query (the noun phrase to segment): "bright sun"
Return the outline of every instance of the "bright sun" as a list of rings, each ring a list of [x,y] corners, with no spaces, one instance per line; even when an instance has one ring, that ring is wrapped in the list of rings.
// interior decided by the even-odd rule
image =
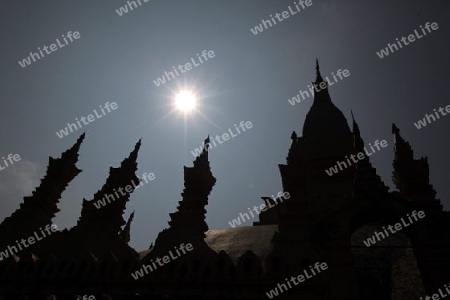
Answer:
[[[175,101],[175,105],[178,110],[185,112],[189,112],[196,108],[196,98],[194,94],[192,92],[188,91],[181,91],[176,97]]]

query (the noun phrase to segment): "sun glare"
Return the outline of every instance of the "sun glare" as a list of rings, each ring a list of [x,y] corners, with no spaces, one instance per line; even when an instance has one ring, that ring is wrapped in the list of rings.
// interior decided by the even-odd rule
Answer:
[[[194,94],[192,92],[188,91],[182,91],[176,96],[175,103],[176,108],[181,111],[186,113],[192,111],[196,106],[196,98]]]

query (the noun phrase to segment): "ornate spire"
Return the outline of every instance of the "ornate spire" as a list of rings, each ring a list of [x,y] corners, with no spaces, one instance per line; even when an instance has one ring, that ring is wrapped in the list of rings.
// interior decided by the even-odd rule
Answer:
[[[197,157],[193,163],[195,168],[195,166],[201,166],[208,165],[209,167],[208,154],[208,150],[210,146],[210,138],[208,134],[208,137],[204,140],[202,153],[198,156]]]
[[[61,197],[67,186],[81,171],[76,166],[78,159],[78,152],[85,136],[84,132],[72,147],[62,153],[61,158],[54,159],[50,156],[46,174],[41,181],[40,185],[32,192],[32,196],[28,196],[24,197],[24,202],[20,204],[20,208],[15,211],[11,216],[6,218],[0,226],[0,234],[1,238],[0,247],[5,243],[7,244],[21,236],[31,236],[36,229],[52,223],[52,219],[59,210],[57,206]]]
[[[209,229],[205,221],[205,216],[206,212],[205,208],[208,203],[208,197],[217,179],[211,173],[208,157],[209,137],[205,139],[205,146],[203,152],[198,156],[194,162],[194,167],[184,167],[184,173],[185,187],[182,194],[183,199],[179,202],[178,211],[170,214],[171,221],[169,221],[170,229],[168,230],[183,231],[187,231],[198,236],[204,237],[204,233]]]
[[[414,153],[413,152],[412,148],[409,143],[404,140],[400,134],[400,130],[393,122],[392,127],[392,133],[394,136],[394,148],[395,160],[413,160]]]
[[[328,84],[323,78],[320,72],[320,69],[318,60],[316,57],[316,80],[312,84],[314,87],[314,103],[312,104],[316,104],[316,98],[318,102],[319,101],[331,102],[331,99],[329,95],[328,88]]]
[[[89,201],[83,198],[82,210],[80,218],[77,225],[78,229],[89,231],[96,230],[108,231],[111,235],[118,235],[121,231],[121,227],[126,223],[122,217],[128,201],[131,194],[140,182],[139,178],[135,174],[137,167],[137,157],[141,144],[141,139],[136,144],[133,150],[128,157],[123,160],[119,168],[110,167],[110,174],[102,188],[95,194],[93,199]],[[126,190],[128,186],[128,192]]]
[[[394,183],[402,196],[412,201],[430,201],[435,203],[437,208],[441,211],[442,207],[440,201],[435,198],[436,192],[433,187],[429,182],[429,166],[427,157],[422,157],[419,159],[414,159],[414,153],[410,144],[403,139],[397,126],[393,123],[392,128],[392,132],[394,136],[394,160],[393,165],[394,169],[392,177]]]
[[[72,253],[78,257],[83,257],[87,253],[91,253],[97,257],[106,257],[110,256],[125,257],[132,259],[136,259],[139,257],[137,253],[123,241],[129,240],[129,233],[132,217],[130,217],[126,226],[122,229],[123,225],[126,223],[123,218],[123,214],[126,208],[126,204],[129,200],[131,194],[139,183],[139,179],[135,174],[137,167],[137,157],[141,143],[140,139],[128,157],[123,160],[118,168],[110,167],[109,175],[105,183],[100,190],[95,193],[92,200],[83,199],[81,215],[76,226],[70,229],[67,235],[67,241],[62,247],[62,256],[65,253]]]
[[[127,164],[136,165],[137,167],[137,163],[136,163],[139,150],[140,150],[141,144],[141,139],[139,139],[134,148],[134,149],[127,158],[122,161],[121,166],[122,167],[126,166]]]
[[[59,210],[57,206],[63,192],[67,186],[81,171],[75,165],[78,160],[79,155],[78,153],[81,145],[85,137],[85,133],[83,133],[72,147],[62,153],[61,158],[57,159],[50,157],[46,175],[41,181],[41,185],[33,192],[33,196],[29,197],[24,197],[24,207],[28,203],[32,203],[37,206],[50,208],[47,210],[47,219],[45,224],[49,224],[51,220]],[[38,198],[41,203],[35,202]],[[55,197],[49,197],[49,193],[54,196]]]
[[[314,90],[314,100],[311,108],[306,117],[303,128],[303,137],[314,136],[318,137],[321,136],[340,136],[345,135],[350,136],[351,132],[346,119],[342,112],[334,105],[329,94],[328,87],[328,83],[323,78],[321,74],[318,60],[316,59],[316,81],[311,83]]]
[[[169,214],[170,218],[169,225],[170,227],[161,231],[155,241],[154,247],[150,248],[153,250],[140,261],[144,264],[153,258],[160,257],[177,246],[183,243],[192,243],[197,251],[202,248],[205,256],[215,256],[216,254],[213,250],[209,248],[205,242],[205,232],[208,231],[208,226],[205,221],[206,207],[208,203],[208,197],[217,179],[211,173],[208,157],[209,136],[205,139],[203,152],[195,159],[193,168],[184,166],[184,184],[185,188],[181,194],[182,200],[178,202],[177,211]]]

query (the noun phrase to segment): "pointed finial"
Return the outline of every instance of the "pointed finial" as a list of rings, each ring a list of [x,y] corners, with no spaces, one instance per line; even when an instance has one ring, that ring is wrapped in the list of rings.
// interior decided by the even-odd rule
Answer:
[[[320,72],[320,68],[318,58],[316,58],[316,83],[323,82],[323,79]]]
[[[141,139],[139,139],[137,143],[136,143],[134,148],[132,152],[130,153],[128,158],[123,161],[122,162],[123,165],[127,160],[135,161],[134,162],[137,160],[138,153],[140,149],[141,145]]]
[[[84,141],[85,135],[85,131],[84,133],[79,136],[81,137],[79,137],[74,145],[63,153],[62,155],[68,155],[70,152],[71,156],[73,154],[77,154],[78,156],[78,152],[83,141]],[[50,159],[52,159],[51,157]]]
[[[210,138],[208,133],[208,137],[204,140],[203,145],[203,149],[199,156],[198,155],[194,161],[194,166],[206,164],[208,164],[208,149],[210,146]]]
[[[209,133],[207,137],[204,141],[203,153],[208,151],[208,149],[210,146],[210,138]]]
[[[400,130],[399,129],[395,124],[396,123],[392,123],[392,133],[394,134],[398,134]]]
[[[141,146],[141,139],[139,139],[135,146],[135,147],[133,151],[133,152],[137,153],[139,150]]]
[[[291,135],[291,139],[294,140],[298,139],[297,138],[297,135],[295,131],[293,131]]]
[[[141,139],[139,139],[137,143],[136,143],[133,151],[132,152],[133,154],[137,156],[137,152],[138,152],[141,146]]]
[[[73,147],[74,148],[75,148],[79,149],[80,145],[81,145],[85,138],[85,133],[84,131],[77,140],[77,141]]]

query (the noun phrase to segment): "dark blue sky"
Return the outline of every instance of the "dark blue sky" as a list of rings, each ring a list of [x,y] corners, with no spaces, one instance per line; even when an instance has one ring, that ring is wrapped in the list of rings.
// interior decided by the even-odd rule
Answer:
[[[131,243],[137,250],[145,250],[167,224],[169,213],[175,211],[183,188],[183,165],[191,166],[194,158],[190,151],[199,146],[207,134],[221,135],[241,121],[252,121],[253,128],[210,150],[211,169],[217,181],[209,199],[207,219],[210,229],[229,228],[228,222],[252,206],[262,204],[260,197],[275,194],[282,188],[277,164],[285,162],[293,129],[300,135],[305,117],[312,103],[311,97],[292,107],[287,101],[309,85],[315,76],[315,57],[319,58],[323,77],[339,69],[349,69],[350,76],[330,87],[331,98],[349,120],[352,109],[359,124],[366,144],[377,139],[388,141],[389,146],[370,158],[385,182],[392,188],[391,178],[393,158],[391,124],[395,121],[404,138],[411,143],[417,157],[429,156],[431,181],[446,209],[450,207],[448,178],[450,145],[448,141],[450,117],[445,117],[419,130],[413,124],[435,109],[450,104],[450,93],[448,89],[450,5],[448,1],[313,1],[313,5],[257,35],[249,30],[271,15],[286,10],[294,2],[285,0],[231,1],[150,1],[122,16],[115,12],[127,1],[6,1],[0,2],[0,79],[1,85],[0,156],[19,153],[22,161],[0,172],[0,220],[13,213],[25,195],[29,195],[45,172],[49,155],[57,157],[75,142],[82,129],[59,140],[55,133],[77,118],[88,115],[105,102],[117,102],[118,109],[86,126],[86,139],[82,146],[78,165],[83,171],[68,187],[60,203],[61,211],[53,221],[59,228],[72,227],[79,217],[83,197],[89,199],[104,184],[110,166],[117,166],[129,153],[138,139],[142,137],[138,174],[153,172],[157,178],[133,193],[124,217],[136,210]],[[171,114],[173,97],[182,87],[196,91],[201,98],[199,110],[203,113],[189,116],[186,120],[177,112]],[[382,59],[375,54],[397,38],[411,34],[427,22],[438,22],[439,29]],[[49,45],[68,31],[79,31],[81,38],[23,68],[17,62],[44,45]],[[215,57],[160,87],[152,82],[178,64],[185,64],[203,50],[214,50]]]

